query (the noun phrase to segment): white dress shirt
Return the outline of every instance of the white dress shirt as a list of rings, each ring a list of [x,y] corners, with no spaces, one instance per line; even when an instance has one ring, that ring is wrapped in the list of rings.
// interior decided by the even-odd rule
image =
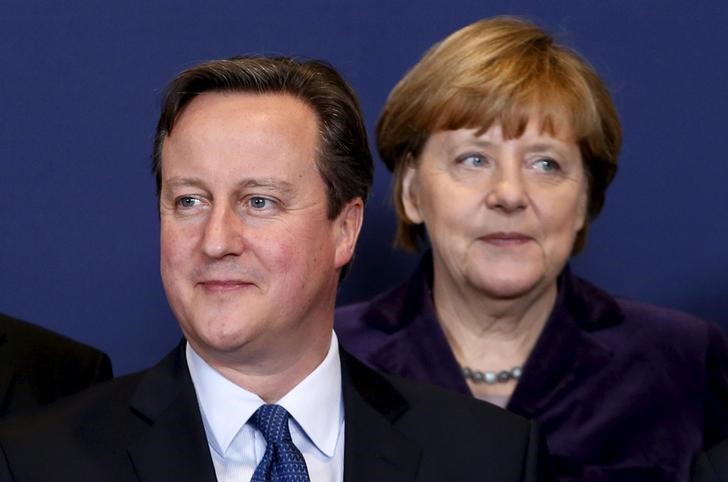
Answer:
[[[265,403],[260,397],[231,382],[210,366],[187,344],[186,351],[188,368],[194,385],[218,482],[249,482],[265,451],[266,443],[262,434],[246,422],[259,407]],[[343,482],[344,442],[344,411],[342,395],[341,372],[337,337],[332,333],[331,345],[325,358],[319,366],[281,399],[277,403],[285,408],[290,414],[289,427],[293,442],[303,455],[312,482]]]

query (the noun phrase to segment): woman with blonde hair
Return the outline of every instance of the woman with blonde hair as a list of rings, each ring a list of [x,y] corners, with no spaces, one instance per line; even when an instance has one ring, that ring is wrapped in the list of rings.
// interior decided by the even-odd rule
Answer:
[[[560,480],[629,481],[687,481],[693,455],[728,434],[728,346],[718,327],[686,314],[638,302],[616,298],[571,273],[566,263],[584,246],[588,227],[603,208],[606,191],[616,172],[621,140],[620,122],[608,91],[592,67],[575,52],[558,44],[540,28],[519,18],[499,17],[470,24],[432,47],[391,92],[377,125],[378,152],[394,176],[394,197],[398,226],[396,245],[415,251],[423,242],[430,244],[415,274],[406,283],[369,301],[338,309],[336,331],[343,345],[372,366],[402,376],[437,384],[499,405],[542,423]]]

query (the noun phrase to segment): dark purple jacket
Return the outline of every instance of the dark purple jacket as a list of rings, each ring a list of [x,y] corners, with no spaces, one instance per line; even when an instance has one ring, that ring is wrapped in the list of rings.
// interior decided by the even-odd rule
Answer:
[[[684,313],[632,301],[616,299],[566,270],[559,276],[559,292],[555,307],[527,362],[507,409],[520,415],[540,421],[554,459],[554,469],[562,481],[687,481],[694,455],[728,435],[728,344],[718,327]],[[431,257],[426,255],[413,277],[404,284],[365,303],[338,308],[335,329],[342,346],[373,367],[394,374],[439,385],[466,394],[471,394],[433,310],[431,295]]]

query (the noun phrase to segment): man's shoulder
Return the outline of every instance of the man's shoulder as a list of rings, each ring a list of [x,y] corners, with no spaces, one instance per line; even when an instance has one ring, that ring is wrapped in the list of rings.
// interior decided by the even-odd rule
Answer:
[[[0,481],[5,473],[12,473],[14,478],[8,480],[54,481],[71,480],[134,480],[133,468],[129,463],[128,449],[148,430],[149,424],[144,418],[135,413],[130,401],[137,389],[141,375],[137,374],[118,378],[95,386],[59,401],[52,405],[31,414],[25,414],[8,419],[0,425]]]
[[[202,422],[181,344],[156,365],[146,370],[114,379],[62,400],[32,415],[19,416],[0,424],[0,481],[5,473],[12,473],[16,480],[42,481],[91,480],[214,480]],[[43,455],[42,463],[38,463],[38,453]]]
[[[480,423],[484,423],[491,427],[503,427],[515,432],[526,433],[532,428],[532,422],[520,416],[489,403],[434,385],[404,378],[400,376],[379,371],[368,366],[362,361],[342,349],[341,354],[345,377],[357,392],[369,403],[381,412],[389,411],[391,407],[399,407],[400,412],[414,418],[425,416],[429,417],[434,421],[447,418],[449,424],[462,423],[470,428]]]
[[[92,359],[107,356],[99,350],[65,336],[34,324],[0,313],[0,336],[3,336],[15,354],[28,356],[33,355],[37,358],[54,358],[54,360],[62,360],[84,358]]]
[[[105,432],[110,427],[125,419],[130,413],[130,402],[144,372],[128,375],[95,385],[83,391],[67,397],[42,409],[26,414],[11,418],[0,424],[0,442],[4,445],[29,443],[62,434],[78,433]]]
[[[54,401],[99,382],[110,379],[112,375],[111,361],[106,354],[96,349],[36,325],[4,315],[0,315],[0,358],[3,362],[0,368],[0,378],[7,383],[0,383],[0,415],[4,416],[30,410]]]
[[[83,391],[64,398],[49,406],[30,415],[23,415],[0,426],[0,436],[6,436],[13,431],[9,427],[24,427],[24,432],[44,432],[63,431],[65,427],[74,427],[77,432],[83,431],[84,426],[102,431],[105,426],[116,424],[130,416],[147,421],[158,416],[177,399],[182,392],[188,394],[194,391],[185,363],[183,344],[172,350],[155,365],[147,369],[97,384]]]
[[[430,384],[405,379],[396,375],[384,374],[386,378],[409,403],[409,417],[415,423],[412,428],[421,427],[417,423],[418,419],[425,418],[431,422],[429,427],[422,427],[428,433],[442,429],[450,432],[456,427],[462,437],[468,434],[486,441],[488,434],[498,434],[498,443],[502,443],[504,439],[524,440],[530,437],[530,433],[534,428],[533,422],[490,403]],[[408,417],[403,417],[404,422]]]
[[[343,356],[345,372],[344,377],[357,393],[353,394],[345,389],[347,444],[352,444],[354,451],[373,459],[371,452],[379,449],[371,445],[385,446],[388,453],[381,456],[392,458],[394,453],[419,462],[413,463],[423,480],[538,480],[544,469],[545,448],[537,424],[485,402],[434,386],[375,371],[347,354]],[[382,474],[374,469],[357,465],[356,469]],[[487,477],[479,470],[487,470]]]

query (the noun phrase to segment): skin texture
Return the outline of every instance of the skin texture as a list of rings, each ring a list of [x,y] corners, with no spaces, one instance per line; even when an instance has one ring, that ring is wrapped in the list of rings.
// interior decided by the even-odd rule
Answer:
[[[438,315],[461,364],[486,369],[501,369],[523,364],[553,306],[556,294],[556,278],[569,258],[576,234],[584,226],[587,198],[587,182],[578,145],[567,137],[557,138],[542,132],[537,123],[531,121],[520,138],[504,139],[499,124],[484,133],[472,128],[437,132],[430,136],[420,156],[403,177],[403,201],[406,214],[413,223],[424,223],[433,249],[434,277],[433,297]]]
[[[322,361],[330,344],[334,304],[340,268],[350,260],[361,224],[363,204],[358,198],[349,202],[335,219],[327,219],[326,187],[315,165],[318,154],[318,123],[314,111],[302,101],[286,94],[204,93],[189,103],[162,148],[161,228],[161,274],[167,297],[185,336],[197,353],[227,378],[271,402],[283,396]]]

